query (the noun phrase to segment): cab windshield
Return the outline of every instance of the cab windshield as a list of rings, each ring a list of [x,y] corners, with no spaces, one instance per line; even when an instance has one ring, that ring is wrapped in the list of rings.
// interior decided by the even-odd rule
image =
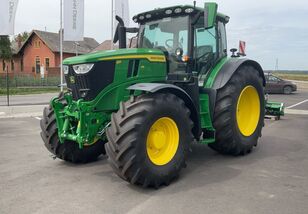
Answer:
[[[188,55],[188,38],[189,16],[181,16],[179,17],[170,17],[154,21],[148,22],[140,26],[140,36],[139,43],[138,47],[143,48],[150,48],[159,49],[163,51],[168,53],[170,57],[171,65],[169,66],[175,67],[172,70],[180,69],[181,70],[185,68],[179,65],[179,63],[182,64],[181,59],[177,57],[175,53],[178,48],[182,48],[183,54],[181,55]]]

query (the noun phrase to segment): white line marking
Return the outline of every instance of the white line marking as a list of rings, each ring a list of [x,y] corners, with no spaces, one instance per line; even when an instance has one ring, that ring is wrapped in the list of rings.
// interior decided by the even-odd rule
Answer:
[[[308,110],[302,110],[290,109],[286,109],[285,112],[285,114],[289,114],[300,115],[308,115]]]
[[[305,100],[296,104],[290,106],[285,109],[290,109],[302,104],[306,102],[308,102],[308,99]]]
[[[5,115],[5,112],[0,112],[0,115]]]
[[[41,118],[39,117],[34,117],[36,118],[34,119],[41,120]]]

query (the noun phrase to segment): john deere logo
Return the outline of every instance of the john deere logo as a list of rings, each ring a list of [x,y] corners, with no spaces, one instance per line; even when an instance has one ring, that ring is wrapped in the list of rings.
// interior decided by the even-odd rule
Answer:
[[[75,77],[74,76],[70,76],[70,82],[71,84],[75,84]]]

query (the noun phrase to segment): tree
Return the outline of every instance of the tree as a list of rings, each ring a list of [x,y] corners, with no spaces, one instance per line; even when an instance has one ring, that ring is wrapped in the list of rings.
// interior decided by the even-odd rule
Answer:
[[[10,40],[8,36],[0,36],[0,59],[11,59],[12,55],[11,44]]]
[[[18,41],[23,42],[24,42],[28,39],[29,35],[29,33],[25,31],[26,32],[19,33],[16,37],[15,35],[14,40],[16,42],[20,42]]]

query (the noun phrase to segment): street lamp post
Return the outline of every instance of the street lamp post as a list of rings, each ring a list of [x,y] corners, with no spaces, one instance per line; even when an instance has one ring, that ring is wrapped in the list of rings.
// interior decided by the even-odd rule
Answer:
[[[9,93],[9,78],[8,65],[6,67],[6,80],[7,94],[7,106],[10,106]]]
[[[63,17],[62,19],[63,13],[63,0],[60,0],[60,69],[61,87],[60,85],[61,89],[61,92],[63,92],[63,83],[64,85],[63,80],[63,28],[62,30],[63,22]]]

